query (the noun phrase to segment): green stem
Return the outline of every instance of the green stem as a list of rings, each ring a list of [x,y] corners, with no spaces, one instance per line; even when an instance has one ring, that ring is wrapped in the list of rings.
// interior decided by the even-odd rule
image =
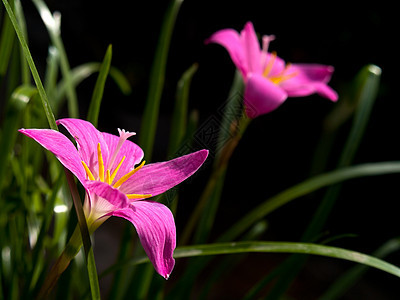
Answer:
[[[231,127],[232,131],[235,130],[234,135],[232,139],[228,141],[222,149],[218,160],[215,165],[213,171],[205,189],[195,209],[190,218],[180,239],[181,241],[181,245],[185,245],[189,240],[195,227],[199,220],[207,204],[219,181],[224,179],[224,175],[229,162],[231,156],[233,152],[243,135],[247,127],[251,120],[244,115],[239,122],[239,129],[237,126],[237,120],[233,120]]]
[[[60,276],[66,269],[70,263],[71,260],[77,255],[79,251],[82,246],[82,240],[80,232],[79,226],[77,226],[74,231],[71,237],[64,250],[48,274],[40,291],[38,295],[37,299],[42,299],[48,296],[51,291],[54,287],[58,280]]]

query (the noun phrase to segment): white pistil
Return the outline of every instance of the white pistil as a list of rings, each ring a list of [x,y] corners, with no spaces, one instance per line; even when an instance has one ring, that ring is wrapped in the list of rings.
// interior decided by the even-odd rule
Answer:
[[[134,132],[130,132],[123,130],[125,129],[120,129],[118,128],[119,135],[120,135],[118,143],[110,160],[108,163],[107,169],[111,169],[117,156],[117,155],[123,144],[128,138],[137,134]]]

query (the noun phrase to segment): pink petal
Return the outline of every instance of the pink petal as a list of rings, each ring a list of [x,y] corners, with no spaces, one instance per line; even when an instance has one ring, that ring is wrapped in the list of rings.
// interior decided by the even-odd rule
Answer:
[[[243,45],[246,59],[247,63],[247,71],[254,73],[261,73],[262,69],[261,52],[259,42],[256,35],[252,22],[247,22],[244,27],[244,28],[241,32],[241,38]]]
[[[127,194],[150,194],[153,196],[160,194],[182,182],[196,172],[204,162],[208,155],[208,150],[202,150],[168,161],[146,165],[124,183],[120,188],[120,190]]]
[[[119,169],[118,173],[114,180],[117,181],[121,177],[127,173],[130,172],[133,167],[142,161],[144,155],[143,151],[139,146],[132,142],[128,140],[126,140],[119,151],[114,161],[114,165],[110,167],[111,172],[117,166],[124,156],[125,156],[124,162]],[[116,147],[117,147],[120,138],[118,136],[110,134],[103,132],[104,139],[108,146],[110,156],[112,156]]]
[[[52,152],[62,164],[74,174],[85,187],[86,180],[86,173],[81,163],[82,159],[73,143],[64,135],[57,131],[49,129],[21,129],[18,131],[33,139],[46,149]]]
[[[260,115],[268,113],[274,110],[280,106],[287,98],[287,94],[284,90],[261,75],[257,74],[251,74],[248,79],[247,84],[245,89],[244,102],[246,109],[246,113],[249,118],[254,118]]]
[[[288,94],[288,96],[293,97],[297,97],[306,96],[314,93],[318,93],[320,95],[333,101],[337,101],[338,97],[337,93],[331,88],[327,84],[329,81],[334,70],[334,68],[330,66],[314,64],[294,64],[287,70],[287,74],[295,73],[297,75],[287,80],[283,81],[280,85]]]
[[[304,80],[309,81],[316,81],[325,83],[329,82],[334,71],[334,67],[326,65],[314,64],[292,64],[291,69],[299,72],[299,76]]]
[[[245,54],[242,42],[238,32],[232,29],[224,29],[219,31],[218,31],[205,41],[206,44],[211,43],[216,43],[226,48],[233,62],[237,68],[242,74],[244,78],[246,78],[248,70]]]
[[[87,185],[87,188],[90,192],[95,194],[105,199],[113,206],[108,209],[116,210],[114,209],[117,209],[126,208],[129,204],[128,198],[125,194],[121,192],[117,189],[112,187],[108,184],[104,182],[98,181],[88,181],[86,185]],[[94,203],[92,203],[92,206],[97,205]]]
[[[78,150],[82,157],[84,162],[88,165],[92,172],[98,164],[97,153],[97,146],[100,142],[103,159],[105,165],[107,164],[107,160],[109,156],[109,152],[108,147],[103,137],[102,133],[95,128],[90,122],[83,120],[77,119],[68,118],[57,120],[57,124],[62,124],[76,141],[78,148]]]
[[[166,279],[168,279],[173,269],[175,262],[173,256],[173,252],[176,246],[176,231],[174,219],[170,210],[162,204],[150,201],[135,201],[129,208],[118,210],[111,213],[110,215],[124,218],[131,222],[135,227],[142,245],[145,251],[157,272]]]

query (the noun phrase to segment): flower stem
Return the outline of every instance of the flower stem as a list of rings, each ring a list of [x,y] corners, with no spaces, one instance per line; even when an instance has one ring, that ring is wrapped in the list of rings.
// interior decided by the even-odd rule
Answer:
[[[70,263],[71,260],[77,255],[79,251],[82,246],[82,240],[80,232],[79,224],[75,229],[71,237],[64,250],[55,263],[48,274],[40,291],[38,295],[37,299],[41,299],[46,298],[54,287],[58,280],[60,276],[66,269]]]
[[[225,172],[229,162],[231,156],[242,137],[245,131],[251,120],[244,113],[240,121],[236,120],[232,121],[230,130],[231,130],[233,135],[231,139],[224,145],[214,165],[213,171],[201,197],[195,209],[192,214],[184,231],[180,239],[181,245],[185,245],[189,240],[195,227],[198,222],[218,183],[225,178]]]

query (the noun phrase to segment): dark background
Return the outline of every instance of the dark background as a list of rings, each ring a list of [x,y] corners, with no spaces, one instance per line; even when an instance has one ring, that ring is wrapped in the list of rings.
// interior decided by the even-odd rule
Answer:
[[[398,160],[399,103],[397,93],[398,65],[396,40],[399,33],[394,8],[381,2],[373,5],[349,3],[322,2],[318,5],[303,2],[294,4],[278,1],[271,2],[193,1],[187,0],[182,4],[171,43],[156,146],[153,161],[165,160],[169,129],[169,124],[177,81],[183,72],[196,61],[200,67],[193,79],[189,107],[200,111],[200,124],[207,124],[211,118],[220,118],[216,112],[224,105],[235,69],[225,49],[217,45],[204,45],[204,40],[217,30],[225,28],[242,29],[246,21],[252,21],[257,32],[261,34],[274,34],[277,38],[269,47],[287,61],[328,64],[336,68],[330,84],[339,94],[339,100],[356,74],[364,65],[372,63],[383,69],[379,95],[354,163]],[[68,0],[64,1],[46,1],[50,8],[62,13],[62,37],[72,67],[91,61],[101,61],[109,44],[113,44],[113,65],[126,75],[132,86],[132,94],[124,96],[111,79],[107,81],[99,122],[99,129],[115,133],[117,127],[140,133],[140,123],[148,88],[149,74],[163,16],[167,7],[167,1],[108,2]],[[215,237],[233,223],[244,213],[274,194],[307,178],[310,174],[310,167],[316,146],[321,135],[325,117],[336,105],[314,94],[310,97],[290,99],[275,111],[254,120],[233,155],[214,232]],[[399,235],[398,209],[399,193],[398,189],[399,175],[357,179],[345,183],[326,227],[327,236],[355,233],[355,237],[338,240],[334,245],[369,253],[391,238]],[[324,193],[318,193],[310,197],[304,197],[282,208],[268,217],[269,229],[263,239],[268,240],[298,241]],[[293,296],[302,299],[312,298],[333,280],[342,270],[352,265],[341,261],[313,258],[299,280],[301,284]],[[378,271],[370,271],[362,282],[353,291],[363,299],[395,299],[397,279]],[[31,50],[40,70],[43,71],[49,42],[46,31],[30,1],[23,1],[28,27]],[[211,162],[190,184],[182,184],[183,195],[177,217],[177,227],[180,232],[204,185],[206,176],[210,171]],[[85,118],[96,77],[91,77],[78,88],[81,118]],[[328,168],[334,167],[351,125],[348,121],[341,129],[333,149]],[[266,264],[280,256],[265,255],[256,257],[262,262],[268,257]],[[388,257],[388,261],[400,264],[400,256],[395,254]],[[247,288],[254,282],[246,269],[241,275],[249,280]]]

